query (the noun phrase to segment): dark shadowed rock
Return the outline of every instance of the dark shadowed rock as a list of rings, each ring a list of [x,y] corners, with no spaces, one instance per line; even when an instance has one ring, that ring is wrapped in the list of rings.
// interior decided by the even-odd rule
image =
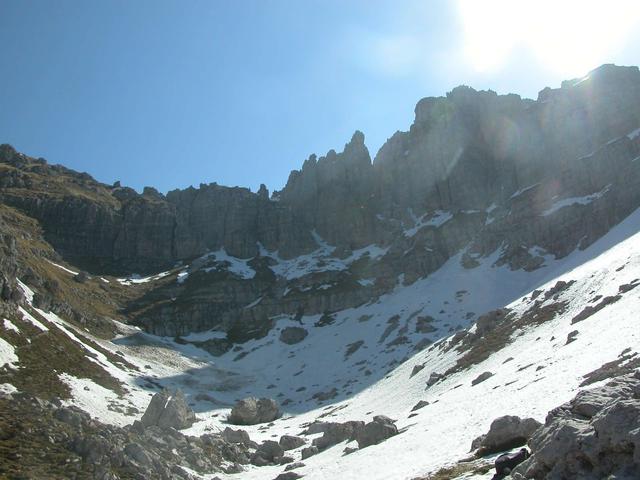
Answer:
[[[267,440],[258,446],[251,458],[251,464],[258,466],[264,466],[270,464],[275,464],[280,462],[284,455],[284,449],[278,444],[280,443],[271,440]]]
[[[427,387],[429,387],[433,385],[444,378],[444,376],[445,375],[434,372],[432,372],[429,377],[427,381]]]
[[[421,400],[413,406],[411,410],[413,412],[418,410],[430,404],[429,403],[428,401],[427,401]]]
[[[424,369],[425,365],[423,364],[416,364],[413,368],[410,374],[410,378],[411,378]]]
[[[373,421],[366,424],[361,428],[356,431],[355,439],[358,443],[359,448],[365,448],[369,446],[377,444],[393,436],[398,434],[398,430],[394,423],[394,421],[387,417],[383,416],[375,416]]]
[[[278,475],[274,480],[296,480],[301,478],[304,476],[296,472],[290,471],[289,472],[285,472]]]
[[[279,442],[281,446],[285,451],[292,450],[296,448],[300,447],[306,443],[304,439],[300,437],[296,436],[288,435],[284,435],[280,438]]]
[[[312,456],[317,454],[321,450],[316,446],[305,447],[301,452],[301,456],[302,460],[304,460]]]
[[[301,327],[285,327],[281,332],[279,337],[280,341],[286,344],[291,345],[296,344],[302,342],[306,338],[308,334],[307,330]]]
[[[323,436],[313,440],[312,445],[316,447],[320,450],[323,450],[344,441],[355,439],[356,432],[364,426],[364,422],[360,421],[348,421],[350,422],[338,423],[329,423],[321,424],[321,431],[323,432]]]
[[[476,377],[473,381],[472,379],[471,385],[474,386],[485,381],[490,378],[494,375],[492,372],[484,372]]]
[[[305,465],[304,463],[300,462],[296,462],[290,464],[285,467],[285,471],[290,471],[295,469],[304,467]]]

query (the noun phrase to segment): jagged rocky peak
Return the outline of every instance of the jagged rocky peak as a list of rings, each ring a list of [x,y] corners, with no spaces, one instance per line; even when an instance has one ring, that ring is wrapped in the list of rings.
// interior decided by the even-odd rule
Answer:
[[[336,153],[334,149],[329,150],[325,156],[319,158],[313,153],[303,164],[301,170],[293,170],[290,174],[287,184],[280,193],[281,200],[290,201],[294,203],[303,197],[315,194],[330,182],[340,182],[354,184],[363,181],[371,167],[371,159],[367,148],[364,142],[365,138],[362,132],[356,131],[341,153]]]
[[[289,206],[303,222],[329,242],[336,245],[359,246],[372,242],[375,226],[374,204],[371,197],[374,190],[373,170],[370,155],[364,141],[364,134],[357,130],[340,154],[331,149],[325,156],[318,158],[313,154],[305,161],[301,170],[292,171],[285,187],[279,194],[281,201]],[[345,229],[344,225],[351,225],[352,228]]]

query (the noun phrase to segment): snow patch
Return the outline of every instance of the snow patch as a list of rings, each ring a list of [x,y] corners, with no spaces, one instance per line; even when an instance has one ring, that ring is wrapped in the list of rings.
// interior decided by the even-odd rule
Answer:
[[[14,368],[16,363],[18,363],[19,359],[15,352],[15,348],[9,343],[0,337],[0,368],[6,365],[10,368]]]
[[[128,286],[134,284],[142,284],[158,280],[165,277],[171,272],[166,271],[150,276],[146,277],[142,277],[137,274],[133,274],[127,278],[118,278],[117,280],[120,284]]]
[[[600,198],[608,192],[611,186],[612,185],[608,185],[602,190],[598,192],[588,195],[580,197],[573,197],[562,199],[554,203],[551,207],[541,214],[541,216],[547,216],[551,215],[561,209],[569,206],[576,205],[587,205],[595,200]]]
[[[510,198],[514,199],[526,192],[540,185],[539,181],[538,183],[533,184],[522,189],[520,189],[512,194]]]
[[[39,321],[28,312],[22,307],[19,307],[19,310],[22,315],[24,320],[30,323],[40,330],[44,332],[50,331],[49,330],[49,328]]]
[[[411,228],[404,230],[404,235],[408,237],[412,237],[421,229],[425,227],[433,227],[438,228],[453,218],[453,213],[446,211],[438,210],[430,214],[424,214],[421,218],[416,220],[416,224]]]
[[[20,331],[17,326],[10,321],[6,319],[3,319],[3,323],[4,329],[8,331],[12,331],[18,334],[20,334]]]
[[[53,261],[47,259],[48,262],[53,265],[64,271],[73,275],[77,275],[79,273],[63,266],[53,262]]]

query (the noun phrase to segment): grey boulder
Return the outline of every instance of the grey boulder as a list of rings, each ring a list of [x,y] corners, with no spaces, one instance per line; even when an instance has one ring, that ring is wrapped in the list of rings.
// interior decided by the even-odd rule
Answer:
[[[192,409],[187,405],[184,395],[180,389],[173,391],[168,389],[164,389],[154,395],[141,420],[143,427],[157,426],[164,428],[182,429],[191,427],[196,420],[196,416]]]
[[[237,402],[234,406],[228,418],[229,423],[240,425],[253,425],[263,423],[270,422],[278,418],[280,414],[278,405],[275,400],[267,398],[262,398],[258,399],[254,397],[248,397]]]
[[[533,418],[528,418],[522,419],[517,416],[504,416],[496,419],[492,422],[488,433],[474,440],[472,447],[473,449],[477,448],[477,456],[482,456],[493,453],[499,452],[524,445],[531,436],[542,424]]]
[[[374,417],[373,421],[366,424],[356,432],[355,438],[358,443],[359,448],[363,448],[380,443],[389,438],[398,434],[398,430],[392,419],[381,415]]]
[[[280,341],[286,344],[291,345],[296,344],[302,342],[306,338],[308,334],[307,330],[301,327],[297,327],[287,327],[282,330],[279,337]]]

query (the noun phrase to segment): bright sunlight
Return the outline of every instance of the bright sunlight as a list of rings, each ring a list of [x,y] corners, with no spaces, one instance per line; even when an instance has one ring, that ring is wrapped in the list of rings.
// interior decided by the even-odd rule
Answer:
[[[640,28],[640,2],[636,0],[619,0],[606,2],[589,0],[540,0],[533,2],[514,0],[489,0],[481,2],[474,0],[459,0],[458,5],[464,33],[464,43],[465,56],[473,67],[479,71],[486,72],[498,70],[517,53],[530,54],[545,67],[563,75],[578,75],[605,61],[609,54],[625,41],[635,28]]]

